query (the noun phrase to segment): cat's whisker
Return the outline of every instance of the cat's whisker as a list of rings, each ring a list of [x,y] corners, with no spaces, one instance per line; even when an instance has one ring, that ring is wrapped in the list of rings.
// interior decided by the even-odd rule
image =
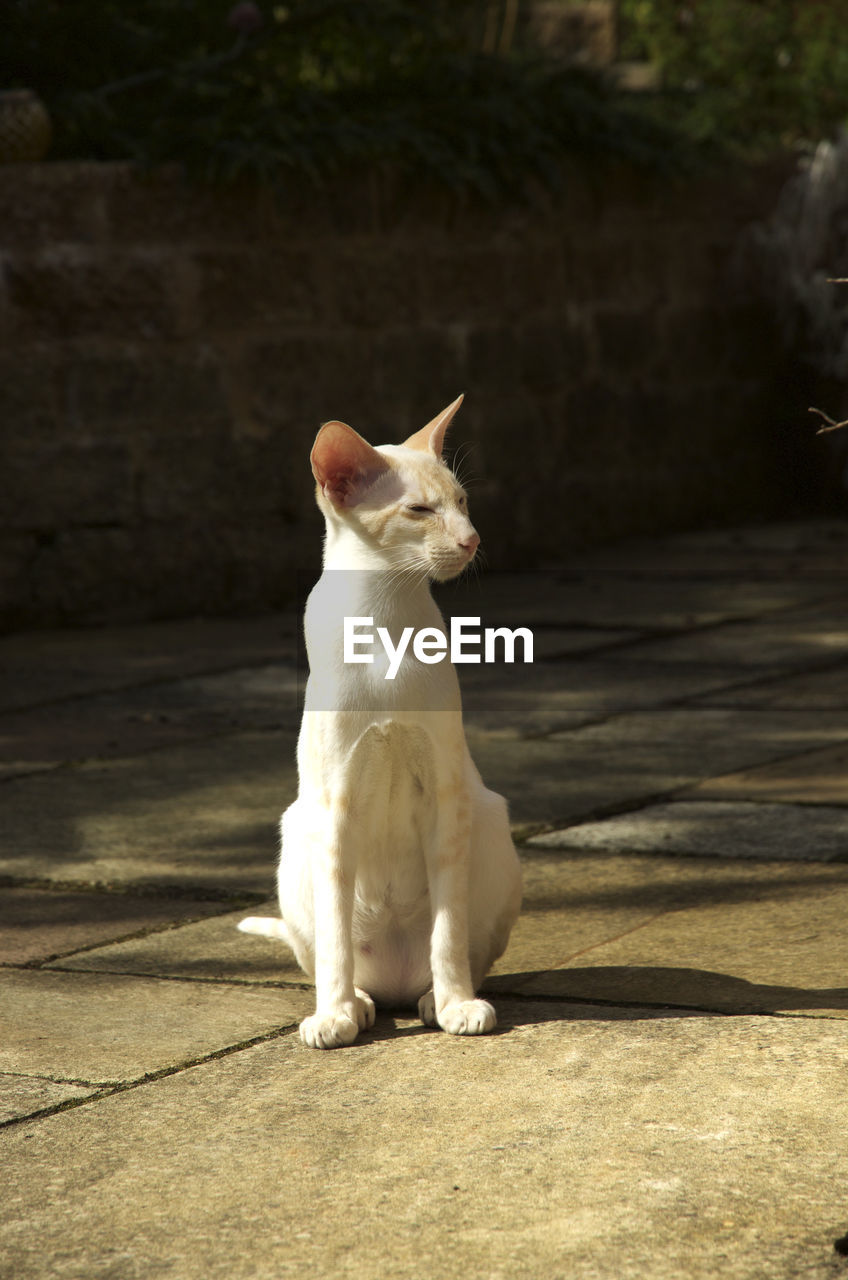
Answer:
[[[474,451],[474,445],[471,441],[466,441],[458,447],[452,459],[451,465],[455,474],[459,474]]]

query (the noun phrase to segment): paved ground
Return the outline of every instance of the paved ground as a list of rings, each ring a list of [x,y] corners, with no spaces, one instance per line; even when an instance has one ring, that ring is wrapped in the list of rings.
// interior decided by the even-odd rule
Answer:
[[[509,949],[488,983],[499,1012],[499,1033],[479,1040],[452,1039],[392,1010],[354,1048],[321,1054],[303,1048],[294,1030],[311,997],[283,947],[235,932],[235,922],[272,892],[276,817],[295,792],[296,633],[294,618],[186,623],[14,637],[0,642],[2,879],[0,1091],[0,1276],[13,1280],[45,1277],[270,1280],[283,1276],[512,1278],[831,1277],[848,1275],[833,1242],[848,1226],[848,523],[819,523],[679,538],[592,554],[562,570],[448,590],[447,609],[535,628],[539,663],[464,673],[469,737],[484,778],[509,796],[526,873],[526,906]]]

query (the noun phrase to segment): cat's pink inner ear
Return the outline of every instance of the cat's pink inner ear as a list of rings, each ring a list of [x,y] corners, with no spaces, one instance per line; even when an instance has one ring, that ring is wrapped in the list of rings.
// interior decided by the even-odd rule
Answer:
[[[385,458],[347,424],[339,421],[332,421],[323,425],[316,438],[310,457],[313,474],[324,495],[337,507],[352,507],[360,501],[369,485],[381,474],[390,468]]]
[[[448,427],[463,401],[465,395],[461,394],[458,398],[444,409],[429,423],[423,428],[408,438],[404,443],[405,447],[419,450],[428,451],[440,458],[443,450],[445,434]]]

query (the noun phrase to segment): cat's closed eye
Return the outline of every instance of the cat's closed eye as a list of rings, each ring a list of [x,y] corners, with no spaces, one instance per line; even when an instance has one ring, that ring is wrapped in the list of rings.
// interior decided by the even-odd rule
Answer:
[[[425,505],[416,504],[407,507],[408,511],[419,514],[434,514],[434,508]]]

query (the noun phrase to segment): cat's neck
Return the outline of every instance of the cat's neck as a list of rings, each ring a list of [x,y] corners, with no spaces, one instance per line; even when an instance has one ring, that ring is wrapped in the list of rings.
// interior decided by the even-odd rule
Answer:
[[[408,573],[404,572],[404,565],[409,565],[408,557],[393,555],[384,548],[372,544],[355,530],[343,524],[331,525],[328,521],[323,554],[323,570],[365,574],[409,584],[423,582],[428,591],[427,580],[418,569]]]
[[[373,617],[381,624],[390,625],[397,621],[418,625],[436,620],[434,613],[436,607],[431,594],[429,578],[418,569],[406,570],[387,556],[385,550],[372,547],[352,530],[343,527],[333,529],[329,524],[324,550],[322,577],[314,590],[316,597],[327,601],[329,613]]]
[[[349,571],[388,572],[392,566],[387,560],[385,552],[379,548],[373,547],[353,530],[344,524],[327,522],[323,556],[323,569],[333,571]]]

